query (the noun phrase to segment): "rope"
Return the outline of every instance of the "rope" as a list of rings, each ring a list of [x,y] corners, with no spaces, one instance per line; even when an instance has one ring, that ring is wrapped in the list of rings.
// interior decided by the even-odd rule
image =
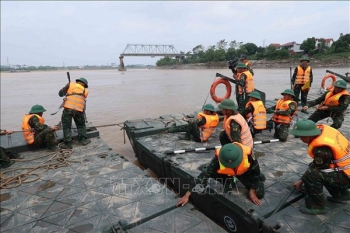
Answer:
[[[61,167],[65,167],[70,166],[70,162],[80,162],[78,161],[69,161],[68,159],[72,153],[72,149],[62,149],[58,152],[51,153],[32,159],[14,159],[15,161],[26,162],[35,160],[52,155],[50,158],[35,167],[24,167],[8,170],[4,172],[0,173],[0,189],[9,189],[19,187],[23,183],[28,183],[36,181],[40,179],[40,175],[32,172],[40,169],[44,170],[38,173],[47,171],[51,169],[57,169]],[[8,173],[13,173],[18,170],[22,171],[18,174],[10,176],[5,175]],[[32,176],[36,177],[30,180],[28,178]]]

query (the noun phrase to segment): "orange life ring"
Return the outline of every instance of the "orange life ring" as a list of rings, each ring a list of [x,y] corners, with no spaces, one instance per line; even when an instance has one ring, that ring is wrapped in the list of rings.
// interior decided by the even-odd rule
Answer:
[[[217,103],[221,103],[224,99],[228,99],[231,95],[232,89],[231,84],[226,80],[222,78],[218,79],[211,85],[210,92],[212,99]],[[220,84],[224,84],[226,88],[226,92],[225,96],[221,98],[216,95],[215,93],[216,87]]]
[[[321,83],[321,87],[324,89],[330,90],[333,86],[333,85],[336,80],[336,76],[332,74],[326,74],[323,78]],[[326,87],[325,86],[326,80],[329,78],[333,79],[332,80],[332,82],[330,86]]]

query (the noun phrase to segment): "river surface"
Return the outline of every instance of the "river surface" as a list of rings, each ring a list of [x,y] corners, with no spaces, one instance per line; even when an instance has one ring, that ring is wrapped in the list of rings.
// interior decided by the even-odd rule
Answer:
[[[232,72],[228,69],[182,70],[135,69],[122,72],[115,70],[97,70],[91,71],[83,70],[69,71],[72,81],[80,77],[85,77],[89,84],[89,93],[86,112],[88,121],[97,126],[101,125],[122,123],[127,120],[133,120],[147,117],[152,118],[157,118],[161,115],[177,113],[188,113],[201,109],[204,103],[212,103],[216,106],[209,93],[210,88],[217,72],[232,78]],[[43,115],[48,125],[58,124],[61,117],[62,110],[55,115],[49,114],[56,112],[63,100],[58,95],[58,91],[67,84],[68,80],[65,71],[55,71],[39,72],[7,73],[1,73],[1,129],[21,130],[21,123],[23,115],[29,112],[32,106],[36,104],[43,105],[47,111]],[[266,93],[266,99],[282,98],[280,93],[287,88],[290,88],[290,68],[285,69],[254,69],[254,78],[256,88]],[[111,126],[98,128],[102,139],[117,153],[122,155],[131,161],[136,162],[134,153],[126,135],[125,136],[126,143],[124,145],[124,134],[119,126]],[[350,68],[313,68],[314,80],[311,88],[319,90],[322,78],[326,75],[326,69],[344,75]],[[216,93],[219,97],[224,95],[225,87],[220,84]],[[233,91],[231,97],[235,100]]]

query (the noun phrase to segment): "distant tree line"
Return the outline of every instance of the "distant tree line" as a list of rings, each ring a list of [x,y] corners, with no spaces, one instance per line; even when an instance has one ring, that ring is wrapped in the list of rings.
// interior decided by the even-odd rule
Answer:
[[[255,60],[268,59],[266,60],[285,59],[295,56],[300,56],[300,54],[294,55],[289,52],[287,48],[278,48],[272,45],[265,47],[258,46],[253,43],[248,43],[238,42],[235,40],[229,43],[224,39],[216,43],[216,45],[209,46],[206,48],[202,45],[198,45],[188,52],[179,52],[184,55],[180,57],[182,64],[189,64],[200,63],[217,62],[228,61],[237,57],[243,54],[247,55],[248,59]],[[345,35],[341,35],[338,40],[333,43],[331,47],[327,47],[324,39],[320,39],[321,43],[320,42],[316,48],[316,40],[314,37],[308,38],[302,42],[300,49],[305,51],[303,52],[310,55],[317,54],[323,54],[325,55],[346,52],[350,52],[350,33]],[[179,64],[179,58],[164,57],[157,61],[156,64],[158,66]]]

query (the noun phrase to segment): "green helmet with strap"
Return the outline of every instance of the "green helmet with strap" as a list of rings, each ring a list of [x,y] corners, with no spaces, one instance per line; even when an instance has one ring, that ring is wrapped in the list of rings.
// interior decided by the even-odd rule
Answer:
[[[226,109],[235,111],[237,110],[237,106],[236,105],[233,101],[234,100],[229,99],[225,99],[217,106],[221,109]]]
[[[346,81],[342,80],[336,80],[338,81],[334,82],[333,86],[345,89],[347,88],[347,84]]]
[[[81,77],[81,78],[76,79],[76,82],[81,81],[79,82],[83,82],[86,86],[87,89],[88,85],[88,82],[85,78]]]
[[[243,63],[242,62],[238,63],[239,64],[235,67],[238,68],[243,68],[248,69],[248,67]]]
[[[260,92],[259,94],[257,91],[254,91],[252,92],[249,94],[248,93],[248,97],[251,97],[261,100]]]
[[[295,97],[294,91],[290,89],[288,89],[284,90],[281,94],[281,95],[286,94],[290,95],[294,97]]]
[[[219,156],[219,161],[224,167],[231,168],[236,168],[242,162],[243,158],[243,152],[241,148],[238,145],[229,143],[231,144],[226,144],[220,149]]]
[[[316,136],[321,134],[321,131],[316,125],[313,121],[306,119],[307,120],[302,120],[297,122],[294,126],[292,130],[290,130],[290,134],[297,136]]]
[[[206,103],[203,107],[203,110],[207,110],[210,111],[215,112],[215,109],[213,105],[209,103],[207,105]]]
[[[44,109],[42,105],[37,105],[39,104],[32,106],[31,110],[29,112],[30,114],[41,113],[46,111],[46,109]]]
[[[240,57],[240,59],[247,59],[247,56],[244,54],[243,53]]]
[[[299,60],[301,61],[305,61],[309,62],[309,60],[308,56],[301,56],[303,57]]]

